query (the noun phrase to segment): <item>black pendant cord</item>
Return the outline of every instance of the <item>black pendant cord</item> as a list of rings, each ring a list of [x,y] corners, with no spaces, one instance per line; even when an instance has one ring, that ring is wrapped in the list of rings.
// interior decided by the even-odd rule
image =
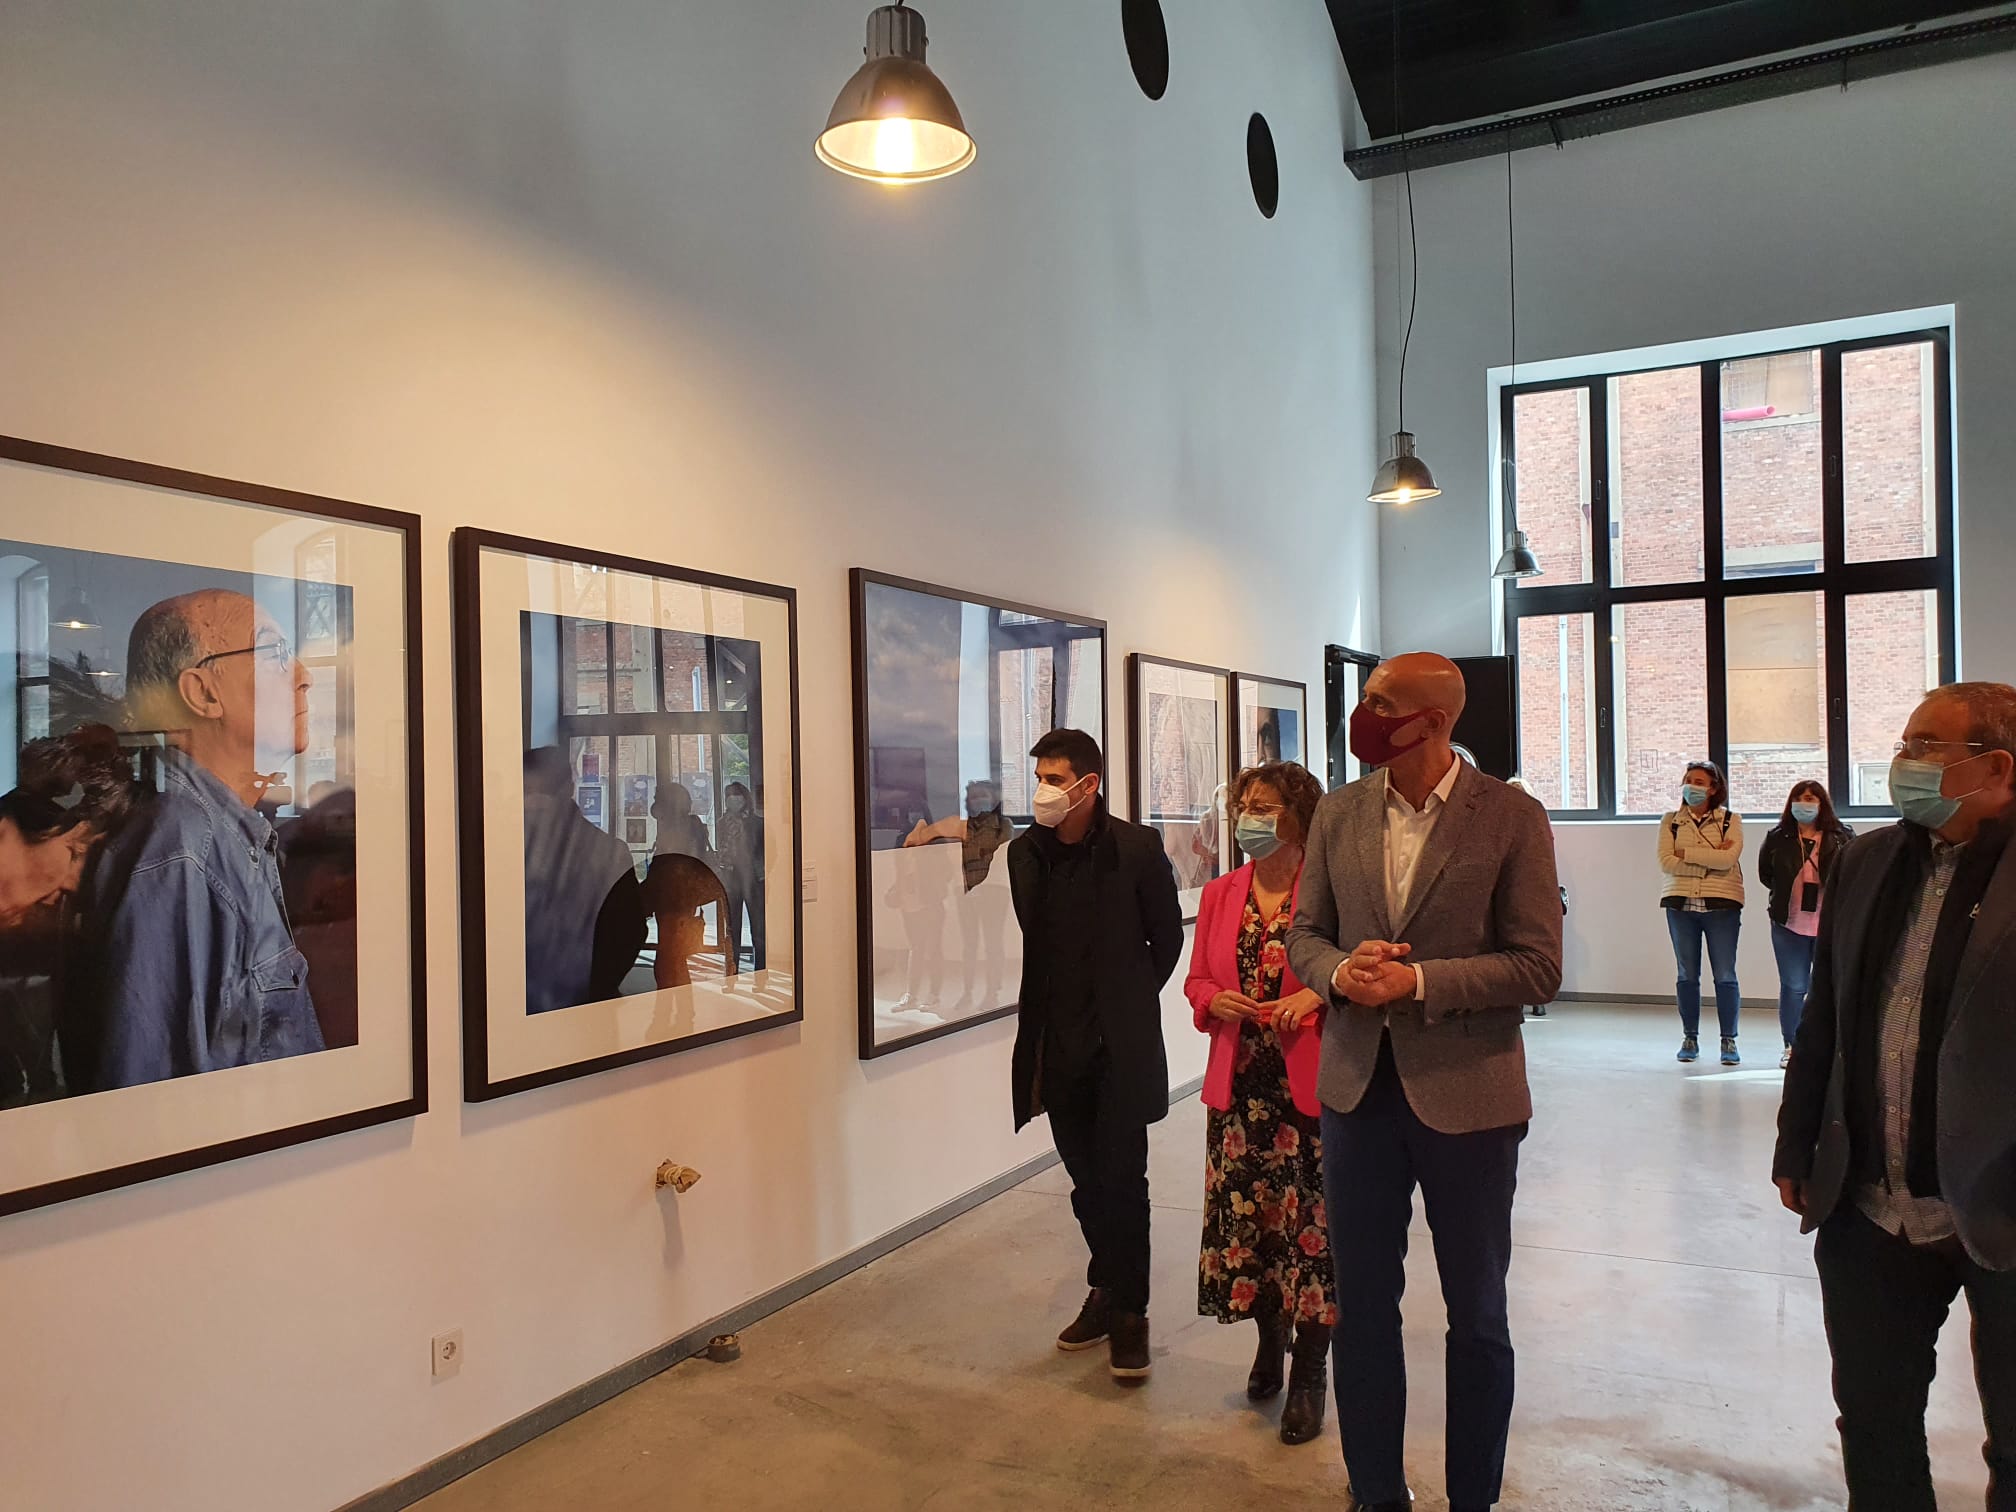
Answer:
[[[1516,243],[1513,192],[1513,167],[1511,134],[1508,126],[1508,142],[1506,154],[1506,185],[1508,256],[1508,301],[1510,337],[1511,386],[1517,387],[1516,253]]]
[[[1411,265],[1408,313],[1399,368],[1397,401],[1398,431],[1405,433],[1404,403],[1406,370],[1418,301],[1418,239],[1411,182],[1411,165],[1407,152],[1407,138],[1401,113],[1400,69],[1400,0],[1394,0],[1392,27],[1392,84],[1394,124],[1400,140],[1407,205]]]

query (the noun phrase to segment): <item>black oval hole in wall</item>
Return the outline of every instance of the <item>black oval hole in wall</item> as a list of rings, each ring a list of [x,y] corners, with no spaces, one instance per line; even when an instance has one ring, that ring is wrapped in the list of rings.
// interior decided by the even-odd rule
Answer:
[[[1124,40],[1134,74],[1140,86],[1150,100],[1160,100],[1166,91],[1170,65],[1169,44],[1165,18],[1159,0],[1122,0],[1121,11]]]
[[[1247,134],[1247,154],[1250,178],[1256,203],[1264,217],[1273,218],[1278,207],[1280,186],[1278,159],[1270,127],[1264,117],[1256,112],[1250,117]]]

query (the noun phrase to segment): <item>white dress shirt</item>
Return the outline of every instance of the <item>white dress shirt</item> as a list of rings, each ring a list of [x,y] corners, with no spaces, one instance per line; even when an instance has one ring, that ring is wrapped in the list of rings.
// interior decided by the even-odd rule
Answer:
[[[1390,772],[1386,774],[1384,841],[1384,865],[1388,920],[1397,921],[1405,908],[1426,843],[1447,805],[1463,764],[1461,757],[1453,757],[1447,772],[1417,810],[1392,784]],[[1425,977],[1420,963],[1410,963],[1415,977],[1414,1000],[1425,1001]],[[1339,983],[1348,969],[1348,963],[1338,969]]]

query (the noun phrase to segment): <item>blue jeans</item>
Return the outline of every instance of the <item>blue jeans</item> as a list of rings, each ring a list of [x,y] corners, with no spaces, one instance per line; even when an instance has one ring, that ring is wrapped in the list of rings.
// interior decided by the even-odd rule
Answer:
[[[1404,1502],[1408,1495],[1403,1458],[1407,1393],[1401,1307],[1414,1191],[1421,1191],[1447,1312],[1445,1474],[1451,1506],[1484,1508],[1498,1503],[1514,1396],[1515,1363],[1508,1322],[1507,1277],[1512,1254],[1511,1219],[1522,1125],[1452,1136],[1424,1125],[1407,1100],[1389,1043],[1383,1043],[1374,1076],[1354,1111],[1322,1108],[1323,1168],[1339,1308],[1332,1344],[1338,1421],[1347,1473],[1361,1501]]]
[[[1772,937],[1780,983],[1779,1014],[1784,1044],[1789,1047],[1795,1039],[1811,983],[1817,940],[1774,923],[1772,927]]]
[[[1678,968],[1677,999],[1685,1035],[1698,1036],[1701,1006],[1700,955],[1705,938],[1713,979],[1722,1037],[1735,1038],[1738,1032],[1740,996],[1736,972],[1737,950],[1742,917],[1740,909],[1718,909],[1697,913],[1677,908],[1665,910]]]

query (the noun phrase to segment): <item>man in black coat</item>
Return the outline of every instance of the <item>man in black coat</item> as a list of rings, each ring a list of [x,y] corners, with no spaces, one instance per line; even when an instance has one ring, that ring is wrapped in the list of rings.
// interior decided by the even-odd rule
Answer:
[[[1012,1076],[1016,1127],[1047,1111],[1058,1150],[1074,1185],[1072,1204],[1090,1251],[1089,1295],[1078,1317],[1058,1338],[1058,1348],[1074,1352],[1110,1339],[1110,1369],[1116,1380],[1140,1380],[1150,1373],[1148,1322],[1150,1238],[1147,1127],[1166,1116],[1170,1099],[1159,995],[1183,953],[1183,924],[1173,871],[1157,833],[1111,816],[1103,797],[1103,758],[1097,742],[1079,730],[1053,730],[1035,745],[1035,826],[1009,846],[1009,878],[1023,941],[1023,968]]]
[[[1973,682],[1939,689],[1910,718],[1889,783],[1904,823],[1857,840],[1843,853],[1825,900],[1815,974],[1786,1077],[1773,1175],[1784,1203],[1818,1233],[1816,1250],[1849,1495],[1853,1512],[1936,1512],[1924,1422],[1938,1336],[1954,1300],[1964,1291],[1972,1314],[1976,1372],[1987,1429],[1988,1512],[2016,1512],[2016,1095],[2016,993],[2011,986],[2016,933],[2016,687]]]

